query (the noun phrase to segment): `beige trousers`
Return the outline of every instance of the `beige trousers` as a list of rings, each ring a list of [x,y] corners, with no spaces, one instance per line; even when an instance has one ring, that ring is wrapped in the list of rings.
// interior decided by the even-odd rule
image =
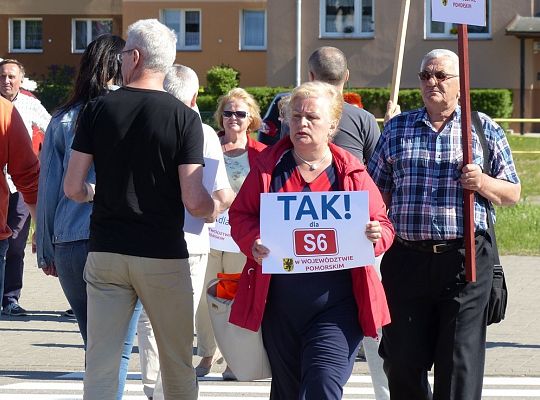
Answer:
[[[86,356],[86,368],[84,382],[84,400],[115,400],[118,383],[118,370],[124,338],[137,298],[141,301],[153,326],[158,347],[165,398],[167,400],[196,400],[198,396],[198,387],[192,363],[193,307],[193,294],[188,259],[156,259],[101,252],[90,252],[85,267],[85,279],[87,283],[88,309],[88,342]]]
[[[158,350],[152,326],[143,307],[137,326],[137,332],[141,372],[144,393],[148,398],[152,397],[156,400],[163,400],[163,392],[158,355]],[[194,316],[202,294],[205,275],[208,259],[208,253],[202,254],[190,254],[188,259],[193,290],[194,308]]]
[[[246,262],[246,256],[242,253],[236,253],[220,251],[211,249],[208,259],[208,263],[203,288],[203,294],[200,299],[199,306],[197,310],[195,322],[197,337],[197,354],[202,357],[206,357],[213,356],[216,350],[216,344],[208,310],[208,306],[205,291],[209,281],[216,278],[218,272],[225,273],[241,273]]]

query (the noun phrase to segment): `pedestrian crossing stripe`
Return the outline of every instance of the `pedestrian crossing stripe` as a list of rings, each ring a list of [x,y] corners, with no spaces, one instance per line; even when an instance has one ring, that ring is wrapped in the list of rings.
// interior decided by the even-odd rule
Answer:
[[[540,386],[540,377],[519,377],[497,376],[485,376],[483,380],[483,385],[488,385],[505,386],[509,385],[524,386]],[[371,379],[370,375],[359,375],[355,374],[349,378],[348,383],[356,383],[371,384]],[[221,382],[223,381],[221,373],[209,373],[208,375],[198,378],[199,382],[212,381],[217,381]],[[79,372],[75,372],[58,376],[58,379],[83,380],[84,373],[80,371]],[[141,374],[137,372],[129,372],[127,379],[130,380],[141,380]],[[431,375],[427,378],[432,385],[433,383],[433,378]],[[270,379],[265,379],[255,382],[270,382]]]
[[[0,400],[82,400],[82,394],[68,394],[64,392],[83,392],[83,382],[39,381],[21,382],[0,385]],[[249,397],[242,397],[243,400],[260,400],[267,397],[270,391],[269,381],[253,382],[248,383],[242,382],[220,382],[220,384],[213,383],[210,379],[217,380],[220,374],[210,374],[208,381],[199,381],[199,398],[219,400],[231,399],[231,395],[239,393],[253,395]],[[482,399],[511,397],[515,398],[540,398],[540,378],[530,377],[485,377]],[[344,399],[356,399],[373,400],[374,393],[369,375],[353,375],[344,389]],[[125,387],[125,400],[147,400],[142,393],[142,383],[128,383]]]

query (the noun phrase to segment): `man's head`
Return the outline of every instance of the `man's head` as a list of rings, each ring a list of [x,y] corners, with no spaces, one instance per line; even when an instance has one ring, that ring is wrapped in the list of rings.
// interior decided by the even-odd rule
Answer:
[[[145,20],[140,20],[130,25],[127,30],[127,38],[125,47],[121,54],[122,66],[122,72],[124,84],[128,84],[136,78],[145,73],[156,73],[165,75],[174,62],[176,55],[176,43],[177,41],[175,33],[156,19],[147,19]]]
[[[5,59],[0,62],[0,94],[4,97],[12,102],[17,95],[19,91],[24,78],[24,68],[22,64],[18,61],[13,59]]]
[[[435,49],[426,54],[422,60],[419,74],[422,96],[424,103],[430,114],[434,112],[439,113],[444,113],[453,112],[458,104],[459,98],[459,61],[458,57],[454,52],[444,49]]]
[[[328,46],[317,48],[311,55],[308,60],[309,74],[310,81],[317,80],[331,84],[342,90],[349,77],[349,71],[347,65],[347,60],[345,54],[337,48]]]
[[[177,98],[189,107],[193,109],[196,105],[196,100],[199,88],[199,81],[197,75],[194,70],[186,66],[176,64],[169,69],[164,81],[164,89]]]

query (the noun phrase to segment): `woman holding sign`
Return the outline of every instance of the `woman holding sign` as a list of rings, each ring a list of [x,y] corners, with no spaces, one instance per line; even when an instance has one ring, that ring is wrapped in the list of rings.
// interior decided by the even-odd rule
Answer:
[[[233,190],[238,193],[256,157],[267,146],[252,139],[249,135],[261,126],[261,119],[258,105],[252,96],[242,88],[234,88],[219,99],[218,106],[214,116],[216,122],[221,129],[218,133],[223,151],[228,178]],[[196,323],[198,355],[203,357],[195,370],[198,377],[207,375],[216,359],[215,355],[216,345],[208,311],[206,296],[202,295],[196,318]],[[245,255],[239,252],[222,251],[211,249],[208,260],[204,287],[207,287],[209,281],[216,278],[218,273],[240,273],[246,261]],[[222,375],[225,380],[236,379],[228,367]]]
[[[267,351],[272,371],[271,399],[342,399],[343,388],[350,376],[359,345],[364,335],[375,337],[377,328],[391,322],[383,289],[372,266],[315,273],[262,274],[261,262],[273,250],[264,246],[260,236],[260,193],[275,192],[367,191],[369,195],[369,210],[370,222],[364,227],[355,227],[350,235],[365,235],[373,245],[377,256],[389,248],[393,240],[393,228],[386,215],[386,209],[380,194],[364,167],[354,156],[331,143],[341,115],[343,99],[336,87],[320,82],[308,82],[294,89],[285,110],[286,117],[289,121],[290,135],[262,153],[247,178],[230,210],[231,235],[248,258],[242,274],[229,321],[244,328],[256,331],[261,327],[265,347]]]

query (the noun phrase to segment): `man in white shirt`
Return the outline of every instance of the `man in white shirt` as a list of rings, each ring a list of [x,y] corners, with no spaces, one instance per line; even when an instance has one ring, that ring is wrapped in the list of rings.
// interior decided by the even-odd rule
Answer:
[[[4,294],[2,300],[3,314],[13,316],[26,316],[26,311],[18,304],[23,282],[24,252],[28,237],[31,220],[28,209],[21,196],[14,186],[9,174],[7,180],[10,190],[10,195],[8,215],[8,224],[13,232],[9,240],[9,246],[6,258],[6,268],[4,280]],[[38,99],[31,95],[21,91],[21,86],[24,79],[24,67],[19,61],[12,59],[0,60],[0,95],[12,103],[20,114],[30,138],[32,139],[34,126],[45,133],[51,117]]]
[[[157,400],[163,399],[163,393],[159,371],[159,363],[156,343],[151,325],[143,309],[139,322],[137,332],[139,343],[139,352],[141,360],[141,368],[144,391],[147,397]],[[216,177],[214,183],[212,197],[221,202],[221,212],[225,211],[232,202],[235,196],[228,179],[220,143],[215,130],[210,126],[203,123],[204,144],[203,155],[207,159],[218,160]],[[194,294],[194,312],[196,312],[201,297],[204,291],[203,287],[210,246],[208,229],[206,225],[199,235],[185,232],[185,237],[189,254],[190,272]],[[164,83],[165,90],[177,98],[189,107],[198,112],[196,101],[199,88],[199,81],[197,75],[191,68],[181,65],[174,65],[171,70],[166,76]],[[206,169],[203,174],[207,173]]]

